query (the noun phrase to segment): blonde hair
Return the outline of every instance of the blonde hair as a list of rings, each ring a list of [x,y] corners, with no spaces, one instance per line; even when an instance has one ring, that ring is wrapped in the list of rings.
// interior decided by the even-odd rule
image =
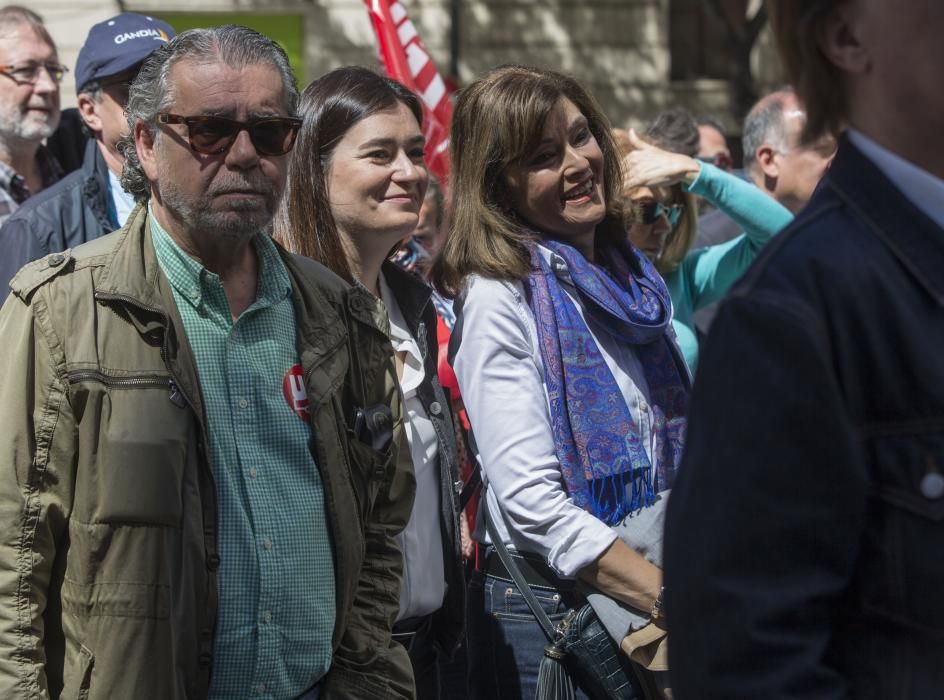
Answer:
[[[848,107],[842,72],[823,53],[819,45],[821,24],[828,14],[846,0],[768,0],[772,30],[789,80],[806,109],[806,122],[801,139],[809,144],[828,132],[837,137],[845,127]]]
[[[451,134],[451,181],[449,190],[452,199],[450,232],[442,252],[432,268],[432,280],[445,295],[456,296],[465,276],[473,273],[495,279],[525,279],[529,273],[529,265],[525,242],[534,237],[518,220],[511,204],[505,181],[506,169],[534,152],[540,142],[546,119],[562,98],[568,98],[583,114],[604,156],[604,196],[608,213],[597,229],[596,244],[613,245],[625,237],[618,193],[622,190],[622,176],[618,152],[610,134],[610,125],[592,96],[573,78],[545,69],[512,65],[492,69],[459,93],[453,114]]]
[[[676,271],[692,246],[697,233],[697,205],[694,196],[690,193],[680,189],[674,195],[675,203],[680,203],[684,207],[677,225],[668,235],[662,253],[654,263],[660,274],[665,275]]]

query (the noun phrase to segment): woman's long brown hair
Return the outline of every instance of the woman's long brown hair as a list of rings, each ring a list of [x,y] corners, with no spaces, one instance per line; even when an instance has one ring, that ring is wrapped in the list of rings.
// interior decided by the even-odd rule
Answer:
[[[371,115],[390,109],[402,102],[422,126],[422,108],[418,97],[402,84],[361,67],[345,67],[333,71],[311,83],[302,94],[300,108],[303,124],[297,138],[288,172],[287,190],[274,225],[274,236],[292,251],[311,258],[323,264],[348,282],[354,281],[346,250],[331,211],[327,182],[327,176],[334,148],[352,126]]]
[[[473,273],[496,279],[524,279],[530,270],[524,242],[534,237],[518,220],[509,202],[505,177],[507,167],[534,152],[540,142],[546,119],[563,97],[573,102],[585,117],[604,155],[604,195],[608,213],[597,229],[597,244],[615,244],[625,237],[618,194],[621,190],[622,176],[618,153],[610,132],[610,125],[592,96],[573,78],[545,69],[520,66],[504,66],[490,71],[460,92],[454,109],[451,131],[451,227],[443,251],[433,266],[432,279],[442,292],[451,296],[458,294],[464,277]]]

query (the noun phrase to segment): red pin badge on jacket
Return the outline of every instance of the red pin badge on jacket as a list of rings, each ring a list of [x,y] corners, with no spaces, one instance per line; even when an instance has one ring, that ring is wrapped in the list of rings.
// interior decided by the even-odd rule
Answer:
[[[311,419],[308,409],[309,403],[304,384],[303,370],[301,364],[295,364],[286,374],[283,380],[283,394],[287,403],[294,413],[307,422]]]

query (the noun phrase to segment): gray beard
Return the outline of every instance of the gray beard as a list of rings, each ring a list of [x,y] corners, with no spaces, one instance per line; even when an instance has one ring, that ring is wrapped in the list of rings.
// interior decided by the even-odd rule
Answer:
[[[267,192],[261,207],[257,201],[235,202],[224,211],[211,209],[214,191],[226,188],[217,184],[197,199],[178,189],[175,179],[168,172],[159,172],[160,195],[164,207],[174,212],[197,235],[214,239],[214,246],[238,246],[247,242],[256,234],[268,228],[272,222],[281,192],[275,191],[271,182],[247,181],[227,183],[227,186],[242,184]]]
[[[29,122],[21,118],[8,119],[9,115],[0,112],[0,139],[25,142],[38,142],[51,136],[58,125],[58,118],[43,123]]]

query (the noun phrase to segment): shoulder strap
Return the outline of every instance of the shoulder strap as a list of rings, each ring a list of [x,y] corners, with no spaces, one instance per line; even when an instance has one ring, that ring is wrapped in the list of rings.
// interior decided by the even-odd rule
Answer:
[[[488,510],[487,502],[483,504],[486,530],[499,557],[508,572],[511,576],[551,644],[556,640],[556,632],[555,627],[547,614],[540,605],[511,556],[501,538],[497,533]]]

